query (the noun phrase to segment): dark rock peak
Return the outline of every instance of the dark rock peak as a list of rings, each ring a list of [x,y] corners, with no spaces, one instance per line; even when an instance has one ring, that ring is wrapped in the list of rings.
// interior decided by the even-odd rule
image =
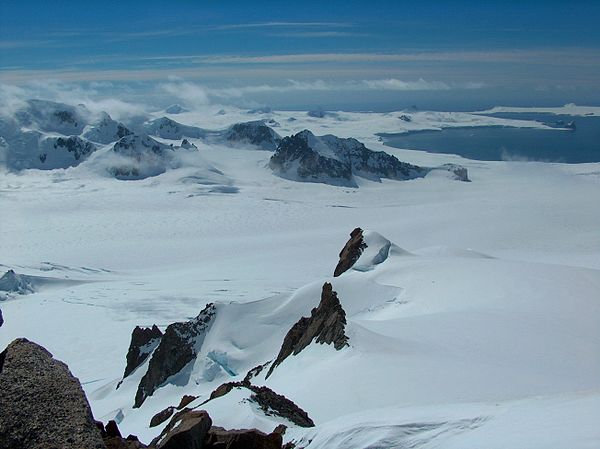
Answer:
[[[2,313],[2,311],[0,308],[0,328],[3,325],[4,321]],[[1,366],[0,369],[1,371]]]
[[[100,421],[96,421],[96,425],[100,432],[107,449],[141,449],[147,447],[138,440],[137,436],[133,435],[130,435],[125,438],[123,438],[116,422],[112,420],[105,425]]]
[[[266,386],[257,386],[245,381],[240,382],[230,382],[222,384],[213,391],[208,399],[203,404],[213,400],[224,396],[236,388],[245,388],[251,392],[250,400],[258,404],[259,406],[266,415],[277,416],[286,419],[295,424],[301,427],[313,427],[314,423],[306,411],[301,408],[292,401],[284,396],[276,393]]]
[[[363,234],[363,230],[360,228],[355,228],[351,233],[349,239],[339,254],[339,261],[334,271],[334,277],[338,277],[353,266],[367,247],[367,245],[364,241]]]
[[[308,131],[304,131],[295,135],[283,138],[279,144],[275,153],[270,159],[269,166],[275,173],[283,177],[314,182],[324,182],[333,184],[355,186],[350,165],[335,158],[323,155],[309,145],[308,134],[313,135]]]
[[[89,405],[79,381],[72,375],[65,364],[56,360],[45,348],[22,338],[14,341],[2,352],[0,366],[0,449],[26,448],[31,449],[66,448],[96,448],[101,449],[106,447],[93,418]]]
[[[234,124],[225,132],[225,137],[228,142],[239,142],[251,144],[265,150],[274,151],[281,140],[281,137],[262,120],[256,120],[258,121],[253,121]]]
[[[150,446],[159,449],[202,449],[207,447],[204,442],[212,425],[212,420],[206,411],[198,411],[187,409],[187,408],[174,415],[158,437],[153,440]]]
[[[185,366],[196,358],[197,351],[201,347],[216,312],[215,306],[211,302],[202,310],[196,318],[186,322],[173,323],[167,327],[159,343],[150,360],[147,372],[140,381],[135,399],[134,407],[140,407],[146,398],[152,395],[159,386],[166,382],[168,378],[180,372]]]
[[[195,144],[191,143],[186,139],[183,139],[181,144],[181,148],[191,150],[196,149],[197,151],[197,147]]]
[[[295,324],[291,328],[285,337],[280,351],[276,359],[271,366],[267,374],[267,378],[271,375],[275,367],[282,363],[284,359],[291,355],[297,355],[314,340],[319,343],[333,344],[336,350],[341,350],[343,347],[348,346],[348,338],[345,334],[346,316],[337,296],[330,283],[325,283],[323,286],[320,303],[317,307],[312,309],[310,317],[303,317]]]
[[[88,141],[77,136],[70,136],[65,138],[63,137],[57,137],[53,145],[54,149],[65,150],[71,153],[73,153],[73,157],[78,161],[82,156],[86,156],[93,152],[97,149],[95,145]]]
[[[130,344],[126,359],[127,362],[123,377],[124,378],[128,376],[147,359],[150,354],[158,345],[163,334],[157,326],[154,325],[150,328],[144,328],[137,326],[133,330]]]

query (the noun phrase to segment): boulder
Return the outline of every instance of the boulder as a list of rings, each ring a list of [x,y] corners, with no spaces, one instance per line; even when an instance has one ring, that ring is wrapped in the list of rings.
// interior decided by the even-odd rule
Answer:
[[[280,351],[276,359],[271,366],[266,377],[267,378],[271,375],[275,367],[284,361],[288,356],[298,354],[314,340],[318,343],[333,344],[336,350],[341,350],[343,347],[348,346],[348,338],[345,334],[346,316],[337,296],[330,283],[325,283],[323,286],[320,303],[317,307],[312,309],[310,317],[302,317],[288,332],[285,337]]]
[[[129,376],[135,369],[141,365],[158,345],[163,334],[157,326],[154,325],[150,328],[144,328],[137,326],[134,329],[132,333],[130,345],[126,358],[127,363],[123,377]]]
[[[349,239],[339,254],[339,261],[334,271],[334,277],[338,277],[353,266],[367,247],[363,237],[363,229],[356,227],[351,233]]]
[[[266,434],[256,429],[230,430],[226,430],[220,427],[215,426],[210,429],[208,433],[204,448],[209,449],[281,449],[282,445],[282,435],[278,433],[274,433]]]
[[[79,382],[70,372],[65,364],[54,359],[52,354],[37,344],[22,338],[13,341],[0,355],[0,449],[26,448],[30,449],[71,448],[102,449],[106,447],[91,412],[89,404]]]
[[[153,440],[150,446],[159,449],[202,449],[208,447],[204,444],[208,432],[212,425],[212,420],[206,411],[193,411],[186,408],[174,415],[169,423],[163,430],[159,436]]]

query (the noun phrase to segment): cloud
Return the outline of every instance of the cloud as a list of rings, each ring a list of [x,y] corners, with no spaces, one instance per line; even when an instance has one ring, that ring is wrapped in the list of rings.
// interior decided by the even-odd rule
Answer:
[[[113,84],[105,85],[97,84],[92,87],[93,83],[87,88],[79,84],[56,81],[49,81],[37,81],[28,83],[22,86],[16,86],[8,84],[0,84],[0,113],[10,115],[26,105],[25,101],[29,99],[44,99],[73,105],[82,104],[90,111],[92,115],[97,115],[104,110],[117,120],[138,115],[144,115],[150,107],[145,104],[129,102],[115,96],[115,88]]]
[[[204,106],[210,103],[209,96],[206,88],[198,84],[172,78],[171,82],[159,84],[159,88],[165,92],[182,101],[187,105],[191,107],[197,107]]]
[[[323,27],[327,28],[332,27],[349,27],[353,24],[346,22],[296,22],[274,21],[269,22],[264,22],[244,23],[220,25],[211,27],[211,29],[218,30],[256,29],[257,28],[279,28],[283,27],[290,28],[304,28]]]
[[[380,90],[409,91],[428,90],[450,90],[451,88],[448,84],[438,81],[429,82],[421,78],[415,81],[404,81],[393,78],[388,78],[390,79],[365,80],[361,83],[369,89]]]

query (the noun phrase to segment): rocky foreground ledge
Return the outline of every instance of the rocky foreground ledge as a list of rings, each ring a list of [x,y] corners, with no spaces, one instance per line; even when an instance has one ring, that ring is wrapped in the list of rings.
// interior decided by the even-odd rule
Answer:
[[[185,408],[174,415],[161,434],[147,446],[139,441],[133,434],[123,438],[115,421],[109,421],[106,425],[94,419],[87,399],[78,379],[73,376],[66,364],[55,359],[45,348],[24,338],[13,340],[0,355],[0,449],[138,449],[142,448],[171,449],[284,449],[282,436],[286,429],[282,425],[269,435],[255,429],[228,430],[212,425],[212,420],[206,411]]]

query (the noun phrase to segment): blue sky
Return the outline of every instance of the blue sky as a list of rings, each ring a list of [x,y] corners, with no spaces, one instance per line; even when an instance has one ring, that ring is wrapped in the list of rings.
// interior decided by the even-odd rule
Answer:
[[[342,96],[352,108],[401,105],[418,102],[440,108],[445,104],[465,109],[472,103],[491,104],[528,103],[549,104],[570,101],[600,105],[600,1],[583,1],[341,1],[333,0],[288,2],[242,1],[22,1],[4,0],[0,3],[0,82],[19,85],[48,81],[85,84],[101,82],[149,95],[162,83],[178,80],[203,86],[215,99],[295,106],[320,102],[328,105],[333,101],[343,106]]]

